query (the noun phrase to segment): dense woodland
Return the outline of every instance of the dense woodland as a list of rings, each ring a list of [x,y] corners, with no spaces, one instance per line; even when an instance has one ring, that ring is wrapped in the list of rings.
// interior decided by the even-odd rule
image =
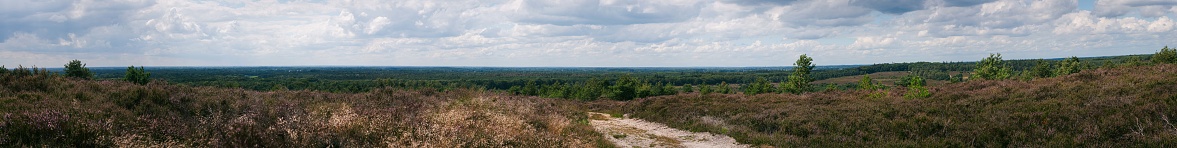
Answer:
[[[993,54],[976,62],[894,63],[857,66],[817,67],[808,56],[802,54],[793,67],[771,68],[471,68],[455,67],[163,67],[89,68],[79,60],[70,61],[61,70],[20,66],[11,69],[0,66],[0,147],[25,146],[62,147],[118,146],[131,147],[159,146],[168,147],[377,147],[611,147],[610,143],[588,126],[585,111],[624,113],[677,128],[728,135],[743,143],[784,147],[802,146],[825,147],[895,146],[900,147],[1108,147],[1119,146],[1164,147],[1177,145],[1177,64],[1177,50],[1165,47],[1155,54],[1105,57],[1020,60],[1003,60],[1001,54]],[[893,88],[865,76],[855,84],[813,84],[815,80],[891,71],[909,71]],[[955,82],[939,86],[928,86],[927,80],[946,80]]]

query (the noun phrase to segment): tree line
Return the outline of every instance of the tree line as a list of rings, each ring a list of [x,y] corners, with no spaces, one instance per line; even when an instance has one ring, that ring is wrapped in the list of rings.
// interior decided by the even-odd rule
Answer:
[[[35,67],[27,68],[22,65],[18,65],[18,67],[11,70],[0,64],[0,75],[21,77],[26,76],[39,76],[47,78],[50,77],[61,77],[88,80],[93,80],[95,76],[95,72],[91,72],[90,68],[87,68],[85,64],[80,61],[75,59],[70,61],[64,65],[63,70],[64,74],[49,71],[45,68],[39,68]],[[127,72],[122,80],[142,85],[150,82],[150,73],[144,71],[144,69],[141,65],[137,70],[132,66],[127,68]]]
[[[807,92],[858,89],[872,91],[890,89],[865,75],[859,83],[839,84],[811,84],[816,80],[891,71],[907,71],[911,74],[903,77],[894,85],[910,89],[912,99],[926,96],[927,80],[944,80],[954,82],[977,80],[1031,79],[1062,76],[1088,69],[1103,67],[1130,66],[1177,62],[1177,51],[1166,46],[1153,55],[1140,55],[1088,58],[1069,57],[1061,59],[1003,60],[1000,54],[993,54],[977,62],[928,62],[875,64],[850,68],[817,70],[812,57],[801,54],[789,72],[770,70],[736,71],[672,70],[659,71],[623,70],[608,71],[604,74],[586,74],[592,70],[562,69],[551,72],[540,70],[520,72],[494,71],[478,73],[479,70],[447,69],[451,71],[466,71],[458,74],[436,74],[428,69],[379,73],[363,71],[325,69],[320,72],[310,71],[301,77],[284,77],[280,72],[260,70],[251,76],[235,76],[217,75],[216,71],[200,73],[198,69],[165,70],[165,80],[182,84],[201,86],[235,87],[256,90],[315,90],[335,92],[365,92],[375,88],[390,87],[444,91],[454,89],[475,89],[504,91],[512,94],[581,100],[613,99],[620,100],[687,93],[713,94],[741,94],[752,95],[770,93],[787,93],[798,94]],[[0,65],[0,74],[19,76],[37,75],[54,76],[92,80],[96,74],[80,61],[72,60],[66,64],[62,75],[44,69],[20,67],[10,70]],[[129,66],[122,75],[121,80],[143,85],[152,81],[152,72],[147,72],[144,67]],[[405,78],[389,78],[355,79],[373,77],[368,74],[389,75],[409,75]],[[948,72],[970,72],[966,77],[964,73],[953,75]],[[463,77],[472,73],[477,77]],[[497,76],[510,76],[506,80]],[[538,78],[527,78],[530,76],[545,76]],[[574,75],[564,77],[553,75]]]

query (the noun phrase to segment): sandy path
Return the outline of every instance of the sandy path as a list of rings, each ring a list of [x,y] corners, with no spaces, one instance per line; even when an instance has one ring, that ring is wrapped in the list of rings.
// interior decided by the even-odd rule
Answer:
[[[740,144],[731,137],[703,132],[697,133],[671,128],[659,123],[648,122],[640,119],[622,118],[612,118],[609,114],[589,112],[590,119],[590,124],[599,132],[605,134],[606,138],[613,142],[619,147],[722,147],[726,148],[737,147],[749,147],[748,145]]]

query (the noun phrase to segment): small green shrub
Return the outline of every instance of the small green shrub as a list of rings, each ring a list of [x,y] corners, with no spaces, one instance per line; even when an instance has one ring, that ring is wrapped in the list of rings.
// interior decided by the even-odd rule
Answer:
[[[64,65],[64,70],[67,77],[73,77],[90,80],[88,79],[93,79],[94,75],[89,69],[84,66],[87,65],[80,62],[80,61],[75,59]]]
[[[1177,63],[1177,49],[1165,46],[1164,48],[1163,48],[1152,56],[1151,59],[1154,63]]]
[[[133,66],[131,66],[127,68],[126,73],[123,80],[130,82],[135,83],[142,85],[146,84],[150,82],[150,78],[149,78],[151,74],[150,72],[146,72],[142,66],[141,66],[137,69]]]
[[[976,69],[974,70],[972,75],[969,79],[982,80],[1000,80],[1007,79],[1012,77],[1012,71],[1009,65],[1006,64],[1004,60],[1002,60],[1001,54],[990,54],[990,56],[977,63]]]

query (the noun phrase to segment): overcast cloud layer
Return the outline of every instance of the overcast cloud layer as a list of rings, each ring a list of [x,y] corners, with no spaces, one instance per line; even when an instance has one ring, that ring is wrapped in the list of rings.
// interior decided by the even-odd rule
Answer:
[[[1177,41],[1174,18],[1177,13],[1177,1],[1165,0],[790,0],[400,0],[279,1],[82,0],[5,0],[0,3],[0,64],[14,67],[18,64],[59,67],[71,59],[79,59],[93,66],[250,66],[329,65],[428,66],[788,66],[801,54],[810,54],[818,65],[856,64],[923,61],[976,61],[992,53],[1002,53],[1008,59],[1119,55],[1152,53]]]

